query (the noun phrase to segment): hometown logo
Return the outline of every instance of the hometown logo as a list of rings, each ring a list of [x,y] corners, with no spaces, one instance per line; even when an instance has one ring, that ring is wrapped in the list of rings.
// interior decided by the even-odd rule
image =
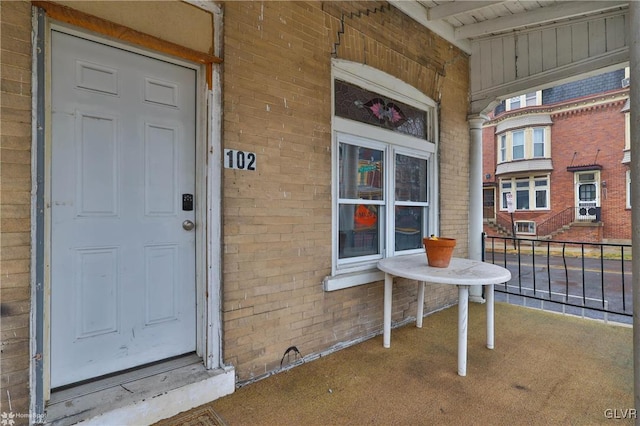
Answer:
[[[0,415],[0,425],[5,426],[13,426],[15,423],[15,414],[12,412],[7,413],[3,411]]]

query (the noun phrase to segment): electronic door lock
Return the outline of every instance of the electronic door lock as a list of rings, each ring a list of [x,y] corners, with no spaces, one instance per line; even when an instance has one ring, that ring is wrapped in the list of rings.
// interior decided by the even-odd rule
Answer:
[[[193,211],[193,194],[182,194],[182,210],[185,211]]]

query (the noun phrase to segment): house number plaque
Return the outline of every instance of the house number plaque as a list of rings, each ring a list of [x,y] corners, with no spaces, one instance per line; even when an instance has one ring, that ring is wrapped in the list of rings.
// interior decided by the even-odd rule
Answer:
[[[224,167],[232,169],[255,171],[256,169],[256,154],[252,152],[240,151],[241,150],[224,149]]]

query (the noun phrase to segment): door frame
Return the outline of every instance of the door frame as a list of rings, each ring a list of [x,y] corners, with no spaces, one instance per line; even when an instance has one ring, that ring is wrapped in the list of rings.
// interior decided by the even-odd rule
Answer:
[[[221,346],[219,341],[211,338],[216,335],[220,336],[220,330],[211,332],[210,327],[220,327],[220,319],[211,317],[219,314],[220,296],[220,281],[209,279],[208,271],[220,266],[219,252],[206,256],[211,243],[212,228],[218,228],[220,223],[209,226],[212,216],[207,214],[216,201],[207,197],[207,188],[211,183],[206,178],[217,174],[211,172],[216,163],[206,159],[211,154],[212,136],[208,129],[208,114],[211,108],[208,104],[211,97],[207,89],[206,66],[169,56],[156,51],[111,40],[98,34],[65,24],[45,19],[42,37],[44,41],[44,70],[34,72],[43,72],[44,96],[44,118],[45,122],[43,142],[34,141],[33,164],[33,176],[43,176],[44,192],[44,210],[37,213],[43,215],[43,241],[37,241],[37,232],[34,233],[33,245],[43,244],[45,250],[40,257],[36,255],[35,264],[43,267],[43,307],[40,312],[35,312],[35,321],[42,323],[42,370],[35,369],[35,374],[41,374],[42,391],[41,398],[45,401],[49,400],[51,391],[50,338],[50,295],[51,291],[50,262],[52,249],[51,232],[51,141],[51,32],[55,30],[101,43],[106,45],[192,69],[196,71],[196,101],[195,180],[196,205],[194,210],[196,225],[195,261],[196,309],[196,352],[203,360],[206,368],[215,368],[219,366]],[[43,151],[44,161],[39,164],[36,160],[38,148]],[[32,339],[36,338],[34,327],[32,327]],[[220,194],[212,193],[213,198]]]
[[[595,203],[595,208],[600,207],[601,203],[601,191],[600,187],[601,179],[601,174],[600,170],[595,169],[593,170],[578,171],[574,172],[574,190],[573,188],[574,195],[575,215],[576,219],[582,220],[582,221],[595,219],[597,214],[589,214],[588,209],[585,215],[580,215],[580,186],[584,184],[593,184],[595,189],[595,200],[592,201]],[[588,182],[580,183],[580,175],[593,174],[594,178],[593,182]]]
[[[483,222],[485,222],[496,219],[496,187],[494,186],[484,186],[483,189]],[[485,197],[485,193],[489,191],[491,191],[493,195],[492,217],[486,217],[484,216],[485,210],[487,207],[485,205],[486,200]]]

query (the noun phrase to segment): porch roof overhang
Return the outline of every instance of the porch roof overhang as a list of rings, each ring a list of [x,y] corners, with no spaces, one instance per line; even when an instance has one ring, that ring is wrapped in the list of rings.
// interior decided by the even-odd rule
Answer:
[[[629,1],[620,0],[579,2],[563,0],[539,2],[512,0],[467,1],[461,0],[446,1],[436,0],[388,0],[391,4],[418,22],[470,55],[470,81],[471,89],[470,116],[477,116],[489,111],[501,100],[532,90],[537,90],[623,66],[628,62]]]

